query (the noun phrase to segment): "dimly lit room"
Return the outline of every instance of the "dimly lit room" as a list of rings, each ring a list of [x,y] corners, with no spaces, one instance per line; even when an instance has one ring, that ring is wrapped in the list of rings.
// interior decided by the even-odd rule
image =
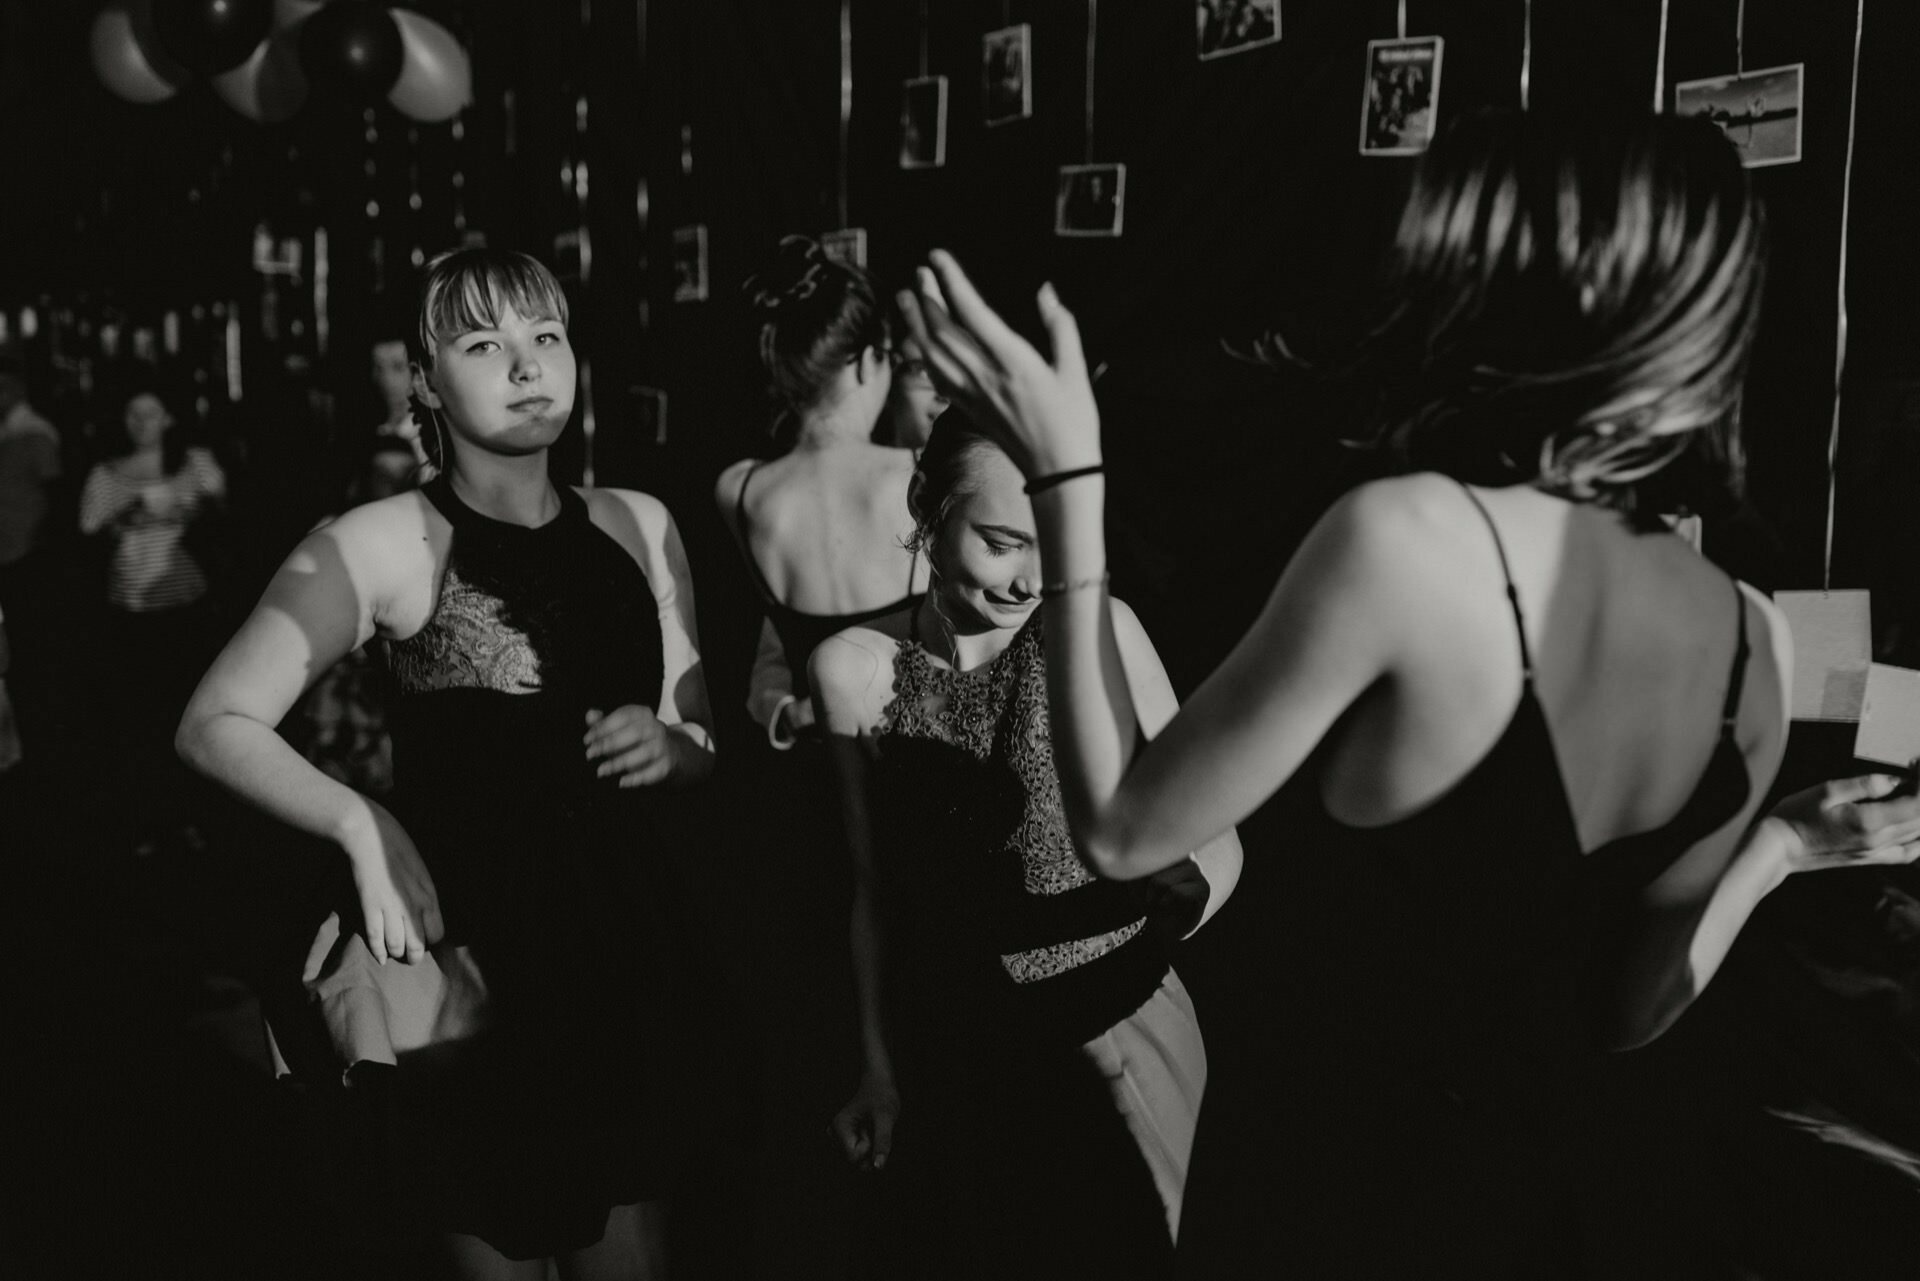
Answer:
[[[1920,497],[1920,244],[1904,150],[1920,7],[1897,0],[0,0],[0,864],[13,874],[10,1276],[587,1281],[1174,1279],[1889,1281],[1920,1276],[1920,572],[1902,550]]]

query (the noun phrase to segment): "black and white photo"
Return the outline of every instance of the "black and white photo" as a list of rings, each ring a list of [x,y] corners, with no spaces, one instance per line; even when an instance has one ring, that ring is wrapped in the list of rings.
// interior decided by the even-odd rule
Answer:
[[[1434,136],[1439,100],[1443,42],[1439,36],[1369,41],[1367,48],[1367,73],[1361,123],[1360,150],[1364,155],[1383,156],[1413,155],[1425,151]]]
[[[1084,164],[1064,166],[1059,171],[1056,195],[1056,234],[1063,237],[1119,237],[1123,230],[1126,169],[1125,164]]]
[[[1199,57],[1204,60],[1243,52],[1275,43],[1281,39],[1280,0],[1196,0],[1197,47]]]
[[[708,273],[708,233],[705,223],[676,228],[673,234],[673,298],[675,302],[705,301],[709,296]]]
[[[1027,118],[1032,115],[1033,89],[1031,75],[1031,24],[1022,23],[986,33],[982,41],[984,122],[991,127]]]
[[[948,82],[946,76],[932,76],[905,81],[902,93],[899,164],[902,169],[936,168],[945,165]]]
[[[1706,117],[1722,129],[1748,168],[1794,163],[1801,159],[1803,64],[1791,64],[1738,74],[1682,82],[1673,86],[1675,114]]]
[[[819,236],[818,241],[822,253],[828,258],[843,265],[865,270],[868,259],[868,237],[865,227],[852,227],[826,231]]]

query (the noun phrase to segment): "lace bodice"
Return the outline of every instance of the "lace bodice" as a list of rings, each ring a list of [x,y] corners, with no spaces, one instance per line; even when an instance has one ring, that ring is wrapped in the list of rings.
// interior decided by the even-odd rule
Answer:
[[[1027,933],[1049,917],[1066,927],[1109,912],[1113,893],[1123,887],[1097,881],[1071,844],[1051,745],[1041,634],[1037,615],[990,665],[966,673],[935,665],[924,647],[912,639],[901,642],[894,663],[894,692],[875,737],[884,759],[889,739],[938,742],[961,751],[982,765],[1005,767],[1018,783],[1020,811],[1008,833],[988,827],[989,839],[1001,847],[977,852],[982,860],[1019,869],[1018,895],[1058,901],[1053,904],[1030,904],[1039,911],[1018,913],[1028,918],[1016,932]],[[1139,914],[1118,927],[1000,953],[1001,964],[1016,983],[1030,983],[1071,970],[1122,946],[1143,929]],[[1060,898],[1079,890],[1081,900],[1100,899],[1108,911],[1091,913]]]

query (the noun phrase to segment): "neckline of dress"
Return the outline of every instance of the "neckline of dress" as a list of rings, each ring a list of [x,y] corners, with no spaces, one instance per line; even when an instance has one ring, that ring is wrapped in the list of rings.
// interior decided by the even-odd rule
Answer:
[[[449,472],[429,484],[430,497],[437,495],[451,501],[441,509],[451,521],[504,532],[512,536],[536,536],[559,526],[568,518],[580,498],[569,485],[551,483],[558,500],[558,509],[553,517],[540,525],[524,525],[490,516],[472,507],[456,491]]]
[[[972,668],[961,669],[943,660],[936,663],[933,653],[918,636],[919,605],[916,605],[910,619],[909,633],[905,643],[918,653],[920,665],[932,673],[942,673],[957,678],[979,678],[990,676],[1022,642],[1034,620],[1025,623],[1002,650],[984,663]]]

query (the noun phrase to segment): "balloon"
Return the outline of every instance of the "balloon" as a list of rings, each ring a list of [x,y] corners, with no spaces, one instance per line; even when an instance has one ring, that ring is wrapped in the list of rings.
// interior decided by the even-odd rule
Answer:
[[[153,0],[153,23],[161,46],[188,70],[210,75],[232,69],[245,62],[269,30],[273,12],[270,0]]]
[[[94,19],[90,39],[92,60],[95,70],[105,87],[121,98],[134,103],[149,104],[163,101],[177,92],[178,82],[162,75],[136,39],[133,17],[125,5],[113,4],[103,9]]]
[[[216,93],[234,109],[247,118],[264,123],[279,123],[292,117],[306,101],[309,86],[300,64],[297,30],[281,30],[259,44],[250,58],[239,67],[213,78],[211,82]]]
[[[324,6],[325,0],[273,0],[272,26],[275,31],[297,25],[316,11]]]
[[[397,8],[390,11],[401,33],[405,57],[400,77],[389,95],[389,101],[404,114],[419,122],[441,122],[452,118],[471,102],[472,77],[469,56],[446,27],[410,10]]]
[[[306,19],[298,28],[302,65],[313,82],[333,84],[368,96],[382,95],[393,89],[402,69],[404,54],[399,27],[388,11],[378,4],[335,0]]]

